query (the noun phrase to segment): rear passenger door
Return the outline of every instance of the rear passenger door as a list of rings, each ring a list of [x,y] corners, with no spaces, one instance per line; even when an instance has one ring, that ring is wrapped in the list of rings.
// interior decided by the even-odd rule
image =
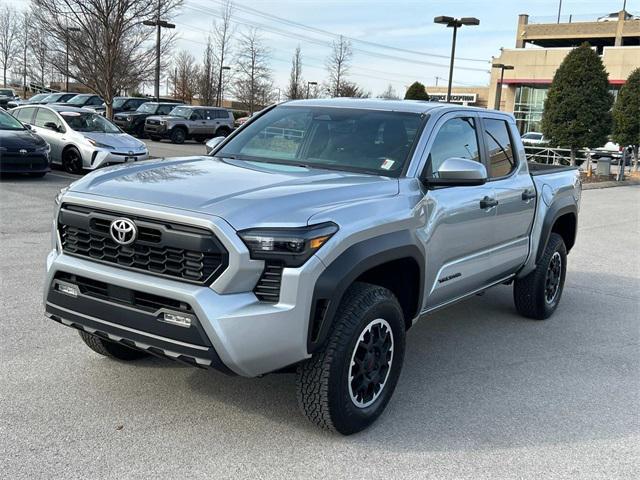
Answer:
[[[527,258],[529,246],[529,235],[534,217],[536,196],[533,181],[526,167],[525,153],[518,139],[515,123],[508,117],[497,114],[481,114],[482,127],[486,152],[486,165],[490,184],[494,189],[497,202],[496,237],[495,268],[499,269],[499,275],[508,275],[518,269]]]

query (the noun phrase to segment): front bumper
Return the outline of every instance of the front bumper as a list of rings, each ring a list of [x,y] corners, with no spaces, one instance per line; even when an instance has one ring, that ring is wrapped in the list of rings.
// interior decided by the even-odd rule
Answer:
[[[50,171],[50,158],[48,153],[32,153],[24,155],[10,153],[0,152],[0,173],[41,173]]]
[[[164,137],[168,134],[168,130],[166,124],[153,124],[145,123],[144,130],[145,134],[152,136]]]
[[[124,163],[131,163],[148,159],[149,155],[147,150],[141,151],[112,150],[101,148],[88,148],[82,152],[82,155],[85,160],[85,168],[91,170],[112,165]]]
[[[252,291],[262,272],[264,262],[249,260],[247,249],[228,224],[221,219],[195,218],[187,219],[195,226],[208,226],[229,251],[229,268],[210,286],[201,286],[126,270],[61,253],[59,245],[48,254],[44,297],[47,314],[61,323],[106,335],[118,341],[133,342],[136,348],[155,348],[172,358],[222,370],[228,369],[235,374],[251,377],[277,370],[308,358],[307,337],[313,287],[324,267],[318,257],[313,257],[300,268],[283,269],[280,299],[276,304],[260,302]],[[185,338],[159,332],[155,316],[140,317],[136,324],[130,323],[135,313],[117,306],[99,310],[84,298],[82,302],[70,297],[61,302],[62,295],[54,291],[57,272],[85,277],[100,282],[171,299],[189,304],[202,330],[203,337],[211,347],[210,352],[194,347],[194,343]],[[136,213],[115,205],[110,204],[109,208],[125,215]],[[163,212],[165,218],[175,219],[174,210]],[[179,217],[183,223],[187,220],[182,211]],[[97,203],[85,198],[84,203]]]

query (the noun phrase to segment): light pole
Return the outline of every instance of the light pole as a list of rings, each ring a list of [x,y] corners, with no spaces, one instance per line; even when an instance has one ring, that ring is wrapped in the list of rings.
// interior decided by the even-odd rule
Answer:
[[[476,26],[480,23],[479,19],[472,17],[465,17],[458,19],[447,16],[439,16],[434,18],[434,23],[446,25],[448,27],[453,28],[453,34],[450,63],[448,84],[446,102],[450,101],[452,83],[453,71],[455,52],[457,32],[457,29],[464,25],[469,26]]]
[[[498,63],[499,64],[493,64],[491,68],[500,68],[501,72],[500,73],[500,79],[497,87],[494,107],[496,110],[500,110],[501,96],[502,88],[503,84],[504,70],[513,70],[515,66],[502,64]]]
[[[167,28],[172,29],[176,27],[175,24],[172,24],[160,19],[160,1],[158,1],[158,11],[156,20],[147,20],[143,21],[144,25],[156,27],[157,30],[156,35],[156,60],[155,79],[154,92],[157,103],[160,101],[160,62],[161,28]]]
[[[215,106],[222,107],[223,105],[223,96],[224,92],[223,85],[223,71],[230,71],[232,67],[226,66],[222,66],[220,70],[219,77],[219,86],[217,98],[217,105]]]
[[[67,27],[65,32],[66,50],[65,54],[66,58],[65,73],[66,77],[65,86],[65,90],[68,94],[69,90],[69,32],[79,32],[81,29],[74,27]]]
[[[306,99],[309,99],[310,86],[312,85],[316,86],[317,84],[317,82],[313,81],[309,81],[307,82]]]

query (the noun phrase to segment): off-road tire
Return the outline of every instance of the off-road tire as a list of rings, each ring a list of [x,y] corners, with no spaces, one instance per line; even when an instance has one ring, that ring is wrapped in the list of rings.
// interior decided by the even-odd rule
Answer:
[[[187,135],[186,131],[183,128],[177,127],[171,131],[170,138],[171,142],[175,144],[182,144],[185,142]]]
[[[567,259],[567,251],[562,237],[556,233],[552,233],[535,270],[530,273],[524,278],[515,280],[513,289],[515,306],[518,312],[525,317],[537,320],[546,320],[555,312],[561,298],[566,275]],[[546,299],[546,289],[547,273],[555,254],[560,256],[561,264],[561,270],[557,292],[551,302]]]
[[[349,435],[364,429],[374,422],[383,412],[393,393],[401,371],[405,347],[405,326],[402,309],[393,293],[387,289],[379,286],[359,282],[352,285],[345,294],[337,311],[334,323],[325,347],[299,366],[297,373],[297,394],[299,407],[304,415],[312,422],[321,428]],[[352,357],[361,334],[375,319],[383,319],[391,326],[393,345],[393,355],[388,374],[379,395],[370,406],[357,407],[352,400],[349,379]]]
[[[140,350],[136,350],[120,344],[106,340],[83,331],[78,331],[81,338],[87,346],[97,353],[102,355],[120,360],[127,361],[135,360],[147,357],[149,354]]]

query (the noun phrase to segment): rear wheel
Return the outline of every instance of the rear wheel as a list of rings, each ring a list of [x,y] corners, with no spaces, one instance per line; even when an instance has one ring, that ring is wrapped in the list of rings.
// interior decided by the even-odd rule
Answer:
[[[514,283],[514,300],[517,311],[523,316],[538,320],[543,320],[548,318],[553,314],[559,303],[562,293],[566,275],[567,259],[566,247],[561,236],[556,233],[552,233],[542,256],[535,270],[522,279],[517,279]]]
[[[79,151],[74,147],[69,147],[63,152],[62,159],[62,165],[64,170],[69,173],[76,174],[82,174],[83,170],[83,162],[82,157]]]
[[[170,138],[171,142],[177,144],[183,144],[186,139],[186,133],[184,129],[180,128],[174,128],[171,133]]]
[[[405,328],[402,310],[396,298],[388,289],[365,283],[355,283],[346,293],[336,314],[335,325],[325,348],[299,366],[297,388],[299,405],[304,415],[311,421],[322,428],[339,432],[345,435],[353,434],[366,428],[381,415],[392,395],[399,377],[403,361],[405,345]]]
[[[149,354],[140,350],[136,350],[114,342],[109,341],[83,331],[79,331],[80,336],[86,345],[94,351],[102,355],[124,361],[135,360],[149,356]]]

